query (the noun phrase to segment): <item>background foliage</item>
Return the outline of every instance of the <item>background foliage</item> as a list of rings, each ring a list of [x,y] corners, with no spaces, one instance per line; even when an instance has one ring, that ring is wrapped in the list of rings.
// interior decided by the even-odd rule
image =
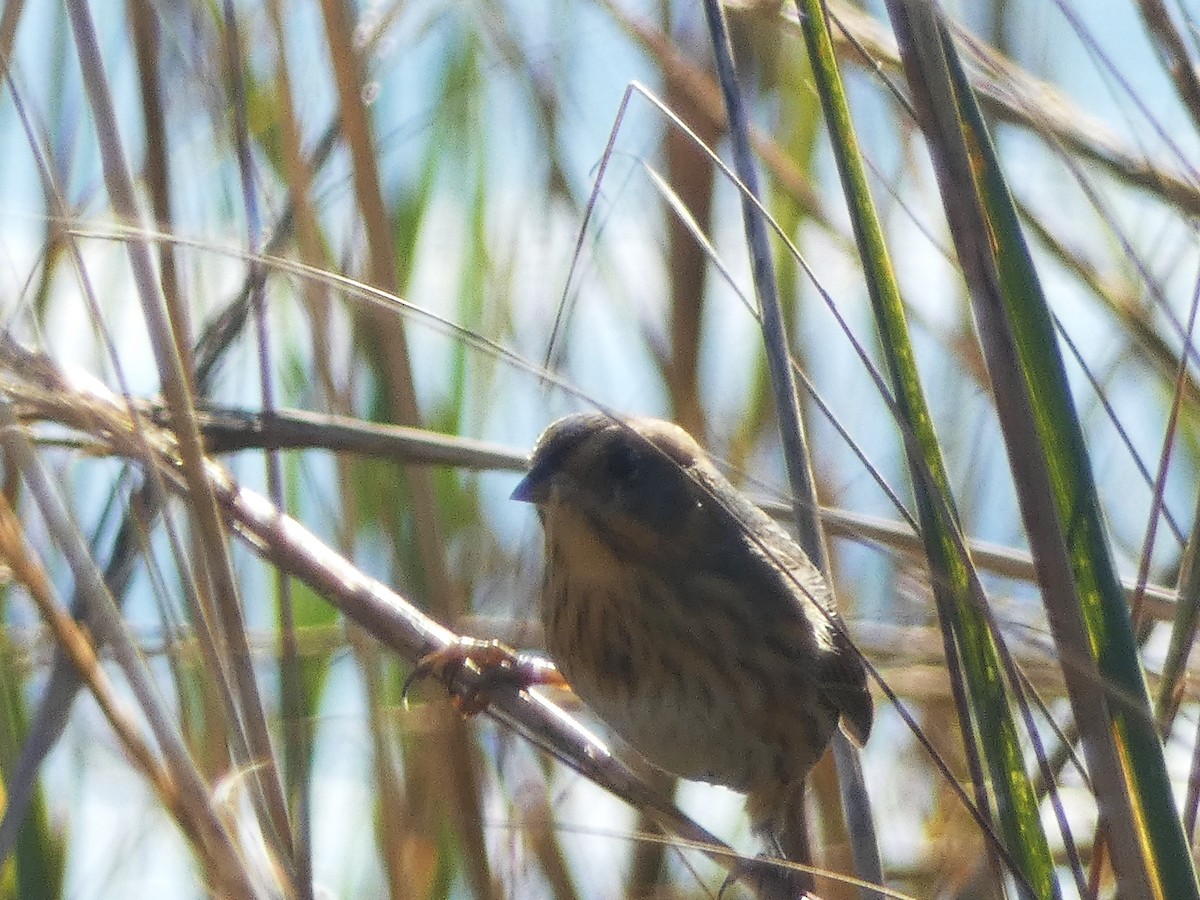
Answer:
[[[79,2],[7,3],[0,14],[0,54],[9,80],[0,107],[0,308],[4,482],[0,761],[9,805],[0,843],[16,844],[0,883],[7,896],[269,896],[514,897],[711,896],[722,886],[722,867],[659,831],[654,800],[627,805],[491,718],[462,721],[432,683],[400,697],[411,663],[441,631],[397,631],[303,567],[301,548],[249,526],[201,467],[199,438],[238,483],[263,494],[351,563],[451,630],[534,648],[541,537],[530,512],[506,497],[539,430],[564,412],[591,407],[671,417],[690,429],[750,494],[789,510],[787,480],[737,184],[703,150],[733,159],[703,9],[692,3]],[[1102,540],[1071,571],[1074,588],[1110,554],[1127,591],[1138,649],[1119,654],[1136,686],[1146,676],[1170,785],[1191,842],[1200,794],[1195,693],[1185,680],[1194,627],[1197,391],[1192,326],[1197,296],[1197,11],[1183,3],[999,0],[950,7],[953,37],[1007,184],[988,181],[986,146],[970,145],[977,185],[945,193],[951,135],[929,126],[938,112],[979,136],[962,84],[953,106],[910,63],[939,44],[914,28],[902,70],[892,18],[923,3],[829,4],[830,32],[857,140],[827,128],[827,85],[809,64],[818,39],[789,5],[735,4],[726,9],[766,207],[779,230],[771,246],[838,594],[855,639],[886,685],[862,764],[888,886],[915,896],[1113,893],[1111,834],[1153,831],[1130,811],[1098,828],[1095,796],[1143,797],[1138,765],[1112,772],[1084,755],[1062,671],[1107,690],[1106,638],[1070,647],[1048,619],[1080,606],[1037,579],[1028,552],[1077,535],[1076,520],[1030,515],[1022,453],[1050,458],[1070,416],[1033,411],[1034,437],[1022,445],[1001,413],[1059,355],[1084,440],[1056,471],[1094,476]],[[987,350],[998,333],[982,314],[961,209],[976,201],[1002,267],[1023,235],[1058,336],[1001,379]],[[665,784],[633,763],[639,778],[737,851],[754,852],[738,798],[715,787]],[[819,767],[812,784],[821,862],[835,872],[853,871],[833,764]],[[900,304],[931,431],[917,428],[896,385],[898,333],[880,332],[878,299],[890,289]],[[1012,781],[1027,779],[1034,806],[1014,813],[986,754],[1012,716]],[[926,512],[946,511],[943,569],[926,561],[932,526],[914,499],[930,489]],[[1176,860],[1124,897],[1195,881],[1190,860]],[[914,434],[945,462],[934,491],[911,461]],[[1020,335],[1031,289],[1004,282],[1009,328]],[[987,700],[971,681],[998,668],[996,652],[1016,661]],[[1051,886],[1037,880],[1035,832],[1044,828]],[[857,195],[838,174],[861,153],[865,190]],[[880,246],[863,239],[868,191],[878,212]],[[547,740],[516,706],[500,716]],[[830,877],[821,896],[858,896]],[[568,696],[550,697],[603,733]],[[1129,700],[1135,730],[1152,709]],[[947,614],[953,586],[966,624]]]

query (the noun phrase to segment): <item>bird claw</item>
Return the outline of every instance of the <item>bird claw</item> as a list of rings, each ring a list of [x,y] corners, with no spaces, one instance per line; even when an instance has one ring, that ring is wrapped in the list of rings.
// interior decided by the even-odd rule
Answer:
[[[406,698],[411,687],[418,681],[433,677],[445,684],[450,693],[453,704],[463,715],[472,716],[484,710],[491,701],[491,693],[500,686],[513,686],[520,690],[536,685],[565,686],[565,681],[552,662],[532,655],[520,653],[499,641],[461,637],[446,646],[422,656],[402,686],[402,697]],[[468,686],[458,678],[465,667],[470,667],[478,675]]]

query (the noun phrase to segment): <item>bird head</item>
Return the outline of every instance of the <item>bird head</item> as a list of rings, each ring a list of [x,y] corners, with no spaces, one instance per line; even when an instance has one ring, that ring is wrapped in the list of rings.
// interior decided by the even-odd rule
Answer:
[[[700,447],[684,430],[670,423],[653,419],[618,420],[603,414],[573,414],[554,423],[538,438],[527,474],[512,493],[512,499],[536,504],[547,529],[571,521],[594,530],[603,541],[643,550],[666,551],[665,542],[681,537],[692,523],[703,501],[704,489],[696,482],[695,473],[702,467],[711,467]]]

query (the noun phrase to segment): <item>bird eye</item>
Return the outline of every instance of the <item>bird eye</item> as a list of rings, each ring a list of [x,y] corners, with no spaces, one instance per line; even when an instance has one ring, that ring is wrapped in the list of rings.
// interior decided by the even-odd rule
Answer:
[[[632,441],[617,441],[610,447],[602,462],[606,477],[603,488],[608,512],[628,517],[637,523],[663,535],[674,534],[687,523],[687,511],[692,503],[688,478],[678,465],[652,446],[643,447]]]
[[[609,454],[606,462],[608,473],[614,480],[621,482],[627,482],[635,478],[641,466],[641,455],[636,448],[624,443],[620,443],[613,447]]]

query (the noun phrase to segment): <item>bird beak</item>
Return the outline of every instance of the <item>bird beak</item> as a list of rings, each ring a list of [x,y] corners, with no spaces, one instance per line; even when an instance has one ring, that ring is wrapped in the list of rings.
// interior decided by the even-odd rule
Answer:
[[[510,496],[512,500],[537,504],[543,502],[549,498],[551,473],[534,465],[518,484]]]

